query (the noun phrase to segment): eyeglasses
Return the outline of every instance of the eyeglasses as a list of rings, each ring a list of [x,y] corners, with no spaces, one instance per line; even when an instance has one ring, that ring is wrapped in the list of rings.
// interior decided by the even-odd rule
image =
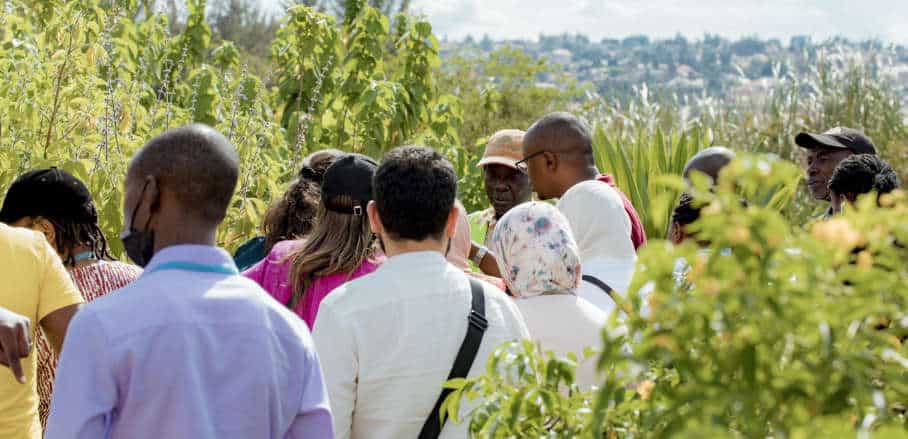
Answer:
[[[520,171],[524,173],[528,173],[528,161],[548,151],[539,151],[534,153],[515,163],[515,167]]]

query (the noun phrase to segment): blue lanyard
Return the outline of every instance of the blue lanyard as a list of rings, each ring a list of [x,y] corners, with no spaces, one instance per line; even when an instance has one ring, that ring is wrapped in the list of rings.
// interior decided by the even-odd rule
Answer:
[[[203,264],[186,261],[174,261],[163,263],[145,271],[145,275],[161,271],[172,270],[178,270],[205,273],[214,273],[230,275],[237,275],[240,273],[234,263],[229,263],[221,265]]]

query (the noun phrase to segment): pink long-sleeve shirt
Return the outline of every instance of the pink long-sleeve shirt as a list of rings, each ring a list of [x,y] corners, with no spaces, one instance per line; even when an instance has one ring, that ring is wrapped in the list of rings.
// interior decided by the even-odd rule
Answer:
[[[277,243],[264,259],[242,274],[257,283],[273,297],[281,303],[288,305],[292,296],[294,287],[290,277],[292,269],[292,261],[289,256],[297,249],[304,244],[304,240],[290,240]],[[358,268],[349,273],[337,273],[326,276],[317,277],[307,290],[303,298],[295,307],[293,311],[304,320],[311,330],[314,323],[321,301],[336,288],[351,280],[361,277],[375,271],[384,259],[384,255],[378,257],[365,260]]]

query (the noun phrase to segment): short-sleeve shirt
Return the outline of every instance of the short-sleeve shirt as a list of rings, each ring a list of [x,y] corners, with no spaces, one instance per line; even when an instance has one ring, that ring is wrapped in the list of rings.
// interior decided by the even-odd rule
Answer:
[[[35,341],[36,329],[45,317],[59,309],[82,302],[82,298],[58,256],[42,235],[28,229],[14,228],[0,224],[0,277],[3,281],[0,291],[0,306],[30,319],[32,331],[31,339]],[[42,437],[38,416],[38,399],[36,385],[37,355],[33,352],[22,362],[27,383],[21,385],[8,370],[0,370],[0,425],[0,438],[17,438],[38,439]]]
[[[497,220],[495,216],[494,208],[490,208],[470,214],[469,219],[471,231],[471,239],[476,242],[482,245],[488,245],[491,239]]]

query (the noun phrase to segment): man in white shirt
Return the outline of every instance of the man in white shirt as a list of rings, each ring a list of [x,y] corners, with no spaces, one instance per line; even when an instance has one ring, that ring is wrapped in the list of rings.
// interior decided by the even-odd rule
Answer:
[[[447,263],[444,256],[456,228],[457,212],[454,208],[457,178],[450,163],[434,150],[423,147],[402,147],[389,152],[376,173],[374,184],[375,197],[367,209],[373,232],[379,235],[388,260],[377,271],[338,288],[322,302],[314,327],[313,334],[325,374],[337,438],[416,438],[441,392],[467,331],[471,300],[470,281],[463,271]],[[468,377],[483,373],[489,355],[505,341],[530,337],[515,303],[491,285],[483,284],[488,326]],[[441,438],[466,438],[468,421],[460,424],[447,422],[441,431]]]

